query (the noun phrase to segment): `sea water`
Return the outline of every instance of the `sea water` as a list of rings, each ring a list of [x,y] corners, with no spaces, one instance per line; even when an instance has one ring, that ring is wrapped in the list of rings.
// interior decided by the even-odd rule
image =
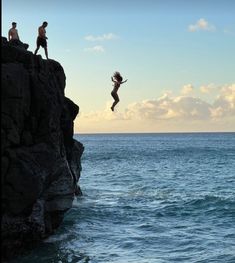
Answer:
[[[230,263],[235,262],[235,133],[186,133],[182,134],[113,134],[75,135],[75,138],[84,144],[85,150],[82,159],[82,171],[80,182],[83,195],[75,200],[72,209],[66,213],[63,223],[56,233],[43,242],[40,246],[27,255],[18,259],[16,263],[55,263],[74,262],[104,263],[108,262],[117,263],[166,263],[171,262]]]

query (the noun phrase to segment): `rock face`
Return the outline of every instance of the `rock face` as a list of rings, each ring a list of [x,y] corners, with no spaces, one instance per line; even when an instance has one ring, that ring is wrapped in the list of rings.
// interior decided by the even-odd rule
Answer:
[[[1,85],[2,99],[2,126],[1,130],[2,146],[2,219],[1,223],[2,231],[2,258],[6,259],[14,256],[32,247],[39,241],[53,233],[63,220],[64,213],[71,208],[74,196],[79,191],[78,181],[80,176],[81,166],[80,159],[84,149],[81,143],[73,139],[73,122],[80,108],[64,95],[65,83],[65,75],[63,69],[59,63],[53,60],[44,60],[39,56],[34,55],[22,46],[11,45],[6,39],[2,37],[2,81]]]

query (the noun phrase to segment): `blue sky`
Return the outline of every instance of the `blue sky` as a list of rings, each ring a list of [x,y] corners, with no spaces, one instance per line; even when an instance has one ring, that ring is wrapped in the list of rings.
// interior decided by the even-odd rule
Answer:
[[[66,95],[80,106],[80,113],[76,120],[76,132],[134,132],[149,131],[153,132],[164,131],[235,131],[234,113],[235,52],[235,1],[229,0],[206,0],[202,1],[166,0],[130,0],[122,1],[104,0],[31,1],[2,0],[2,35],[6,37],[12,21],[16,21],[21,40],[29,44],[29,50],[34,52],[38,26],[44,21],[48,21],[47,33],[49,57],[60,62],[66,73]],[[122,85],[119,91],[120,101],[115,112],[111,112],[109,105],[113,102],[110,93],[112,86],[110,77],[115,70],[119,70],[128,82]],[[191,102],[191,108],[180,103],[187,100]],[[201,104],[206,109],[202,110],[197,108],[198,100]],[[45,58],[44,53],[41,49],[39,53]],[[208,118],[203,118],[206,113]]]

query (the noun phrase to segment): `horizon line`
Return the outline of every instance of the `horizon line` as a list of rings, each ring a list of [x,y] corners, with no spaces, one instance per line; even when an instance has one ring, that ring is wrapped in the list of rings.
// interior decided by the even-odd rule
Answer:
[[[235,133],[235,131],[205,131],[196,131],[194,132],[77,132],[73,134],[76,135],[93,135],[114,134],[112,135],[119,134],[199,134],[204,133],[202,134],[217,133]]]

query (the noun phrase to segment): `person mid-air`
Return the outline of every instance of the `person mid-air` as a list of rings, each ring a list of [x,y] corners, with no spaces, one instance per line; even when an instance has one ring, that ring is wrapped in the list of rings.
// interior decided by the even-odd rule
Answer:
[[[112,77],[111,76],[111,80],[115,83],[113,85],[114,87],[111,93],[111,94],[114,99],[114,101],[111,107],[111,110],[114,111],[114,108],[119,101],[120,101],[117,92],[121,84],[125,83],[128,80],[122,81],[123,79],[120,73],[116,71]]]

